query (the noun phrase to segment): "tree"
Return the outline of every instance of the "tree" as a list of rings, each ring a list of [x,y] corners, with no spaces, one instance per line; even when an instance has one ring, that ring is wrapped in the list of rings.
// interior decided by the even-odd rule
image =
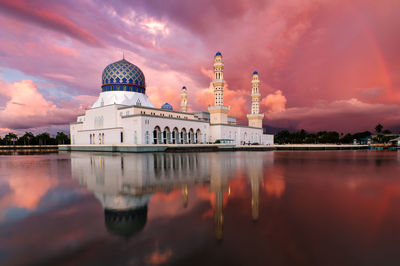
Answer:
[[[18,140],[18,136],[15,133],[11,132],[9,133],[4,137],[6,145],[8,144],[6,143],[11,144],[16,144],[14,143]]]
[[[31,142],[35,137],[32,132],[26,132],[23,136],[19,138],[18,143],[21,144],[26,145],[30,145]]]
[[[57,143],[60,144],[69,144],[69,137],[63,132],[57,132],[56,139]]]
[[[290,137],[291,135],[289,131],[288,130],[284,130],[279,132],[278,132],[275,137],[275,142],[280,144],[289,143],[290,143]]]
[[[50,137],[49,133],[45,132],[44,133],[38,134],[37,137],[39,141],[39,145],[46,145],[46,143],[49,143]]]
[[[378,124],[375,128],[375,130],[378,134],[382,132],[383,126],[380,124]]]
[[[391,134],[392,132],[388,129],[386,129],[381,132],[384,134]]]

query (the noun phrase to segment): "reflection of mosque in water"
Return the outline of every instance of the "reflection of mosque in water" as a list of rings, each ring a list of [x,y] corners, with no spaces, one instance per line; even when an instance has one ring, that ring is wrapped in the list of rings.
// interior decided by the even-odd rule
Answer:
[[[147,205],[154,192],[166,192],[180,188],[182,192],[182,199],[184,208],[188,205],[189,193],[188,188],[197,184],[209,184],[211,192],[215,194],[214,219],[216,239],[223,239],[223,215],[224,193],[229,191],[228,179],[235,177],[238,169],[244,169],[249,179],[252,193],[251,204],[251,214],[254,221],[258,220],[259,212],[259,188],[263,178],[263,156],[257,157],[240,156],[236,153],[191,153],[177,154],[173,153],[100,155],[83,153],[71,153],[71,159],[72,175],[83,185],[93,192],[104,208],[105,224],[108,231],[121,236],[129,237],[142,230],[147,222]]]

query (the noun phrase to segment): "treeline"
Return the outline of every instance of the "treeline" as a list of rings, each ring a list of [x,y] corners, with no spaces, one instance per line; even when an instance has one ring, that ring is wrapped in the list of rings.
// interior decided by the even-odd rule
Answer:
[[[58,132],[55,138],[51,137],[49,133],[45,132],[35,136],[32,132],[26,132],[23,136],[19,136],[12,132],[10,132],[2,138],[0,135],[0,145],[51,145],[66,144],[70,144],[70,140],[68,135],[63,132]]]
[[[310,133],[302,129],[302,130],[295,132],[291,133],[287,130],[279,131],[275,136],[275,143],[280,144],[324,144],[328,143],[335,144],[351,144],[355,139],[358,142],[367,142],[369,138],[371,142],[376,143],[386,143],[397,136],[392,134],[392,135],[388,136],[384,134],[390,134],[392,133],[388,130],[385,132],[379,132],[377,136],[372,136],[371,132],[368,131],[360,132],[353,134],[349,133],[345,135],[343,133],[339,134],[338,132],[334,131],[322,131],[315,133]]]

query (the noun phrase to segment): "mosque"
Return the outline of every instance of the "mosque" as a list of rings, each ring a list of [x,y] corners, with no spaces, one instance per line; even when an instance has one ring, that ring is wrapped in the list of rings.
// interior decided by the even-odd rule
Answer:
[[[251,83],[251,113],[247,115],[249,126],[237,125],[235,116],[229,116],[230,107],[225,105],[223,92],[224,84],[224,65],[221,52],[217,52],[214,58],[214,105],[208,107],[208,112],[188,112],[188,100],[187,89],[184,85],[181,91],[181,105],[179,111],[173,109],[171,105],[166,103],[160,108],[156,108],[147,97],[145,77],[140,68],[124,59],[108,65],[104,70],[102,76],[102,90],[97,100],[90,109],[86,110],[84,114],[78,116],[77,121],[70,124],[71,146],[108,145],[146,145],[193,144],[229,143],[237,146],[245,144],[257,144],[267,146],[273,145],[273,135],[263,133],[262,122],[264,114],[260,113],[260,107],[259,76],[257,71],[253,72]]]

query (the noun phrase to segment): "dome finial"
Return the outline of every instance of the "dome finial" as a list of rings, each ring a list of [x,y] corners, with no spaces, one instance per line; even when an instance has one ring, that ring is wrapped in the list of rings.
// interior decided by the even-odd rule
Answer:
[[[124,50],[123,53],[123,60],[125,60],[124,54]]]

